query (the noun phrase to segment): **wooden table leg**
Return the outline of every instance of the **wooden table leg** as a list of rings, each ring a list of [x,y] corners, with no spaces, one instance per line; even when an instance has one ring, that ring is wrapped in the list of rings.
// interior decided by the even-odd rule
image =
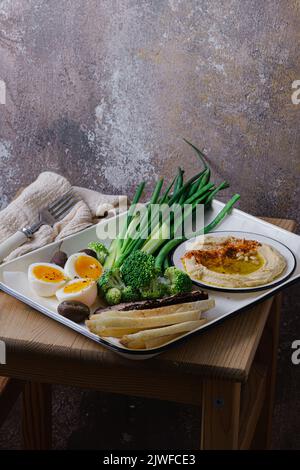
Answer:
[[[266,326],[256,355],[258,360],[267,366],[267,370],[266,395],[261,414],[258,421],[251,447],[253,449],[269,449],[271,444],[272,420],[274,405],[275,391],[277,364],[278,343],[279,335],[280,313],[281,310],[282,294],[278,294],[274,299]]]
[[[220,449],[238,449],[239,427],[240,399],[241,391],[241,383],[218,380],[203,380],[202,411],[201,442],[201,449],[209,449],[213,450]]]
[[[29,450],[46,450],[51,448],[52,423],[51,416],[51,385],[32,382],[27,382],[24,389],[23,396],[22,421],[23,445],[24,449]]]
[[[12,408],[19,396],[23,390],[24,386],[24,382],[16,379],[12,379],[5,377],[0,377],[0,427],[4,422],[9,414]]]

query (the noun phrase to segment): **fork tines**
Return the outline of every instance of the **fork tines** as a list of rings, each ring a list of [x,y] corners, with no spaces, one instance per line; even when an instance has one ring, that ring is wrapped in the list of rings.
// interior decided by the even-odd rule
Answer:
[[[66,215],[78,201],[78,199],[74,193],[73,194],[72,188],[62,196],[54,201],[53,203],[49,205],[48,209],[51,214],[55,219],[59,219]]]

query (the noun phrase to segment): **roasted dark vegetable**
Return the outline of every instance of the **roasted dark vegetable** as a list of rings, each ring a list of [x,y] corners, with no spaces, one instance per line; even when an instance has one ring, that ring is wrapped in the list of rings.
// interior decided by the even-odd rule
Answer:
[[[178,304],[183,304],[187,302],[194,302],[208,299],[208,295],[206,292],[199,290],[194,290],[194,291],[186,293],[169,296],[158,299],[148,300],[143,300],[134,302],[120,303],[112,309],[120,311],[136,310],[145,309],[150,309]],[[93,313],[102,313],[106,311],[109,311],[113,308],[111,307],[102,308],[102,307],[98,309]]]
[[[95,251],[91,249],[88,248],[80,250],[81,254],[82,253],[88,254],[87,255],[95,258],[96,259],[97,259],[97,255]]]
[[[79,323],[83,321],[88,318],[90,314],[90,310],[88,306],[87,306],[81,302],[72,300],[74,301],[64,301],[60,303],[57,309],[59,314],[77,323]]]
[[[51,262],[63,268],[64,268],[65,265],[67,261],[68,257],[66,253],[62,251],[57,251],[52,257]]]

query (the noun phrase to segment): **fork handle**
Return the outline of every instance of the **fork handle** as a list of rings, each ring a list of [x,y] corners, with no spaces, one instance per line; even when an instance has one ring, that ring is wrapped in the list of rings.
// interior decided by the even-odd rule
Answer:
[[[14,234],[11,236],[6,240],[0,244],[0,262],[1,262],[15,249],[21,245],[30,238],[26,235],[25,230],[23,231],[19,231]]]

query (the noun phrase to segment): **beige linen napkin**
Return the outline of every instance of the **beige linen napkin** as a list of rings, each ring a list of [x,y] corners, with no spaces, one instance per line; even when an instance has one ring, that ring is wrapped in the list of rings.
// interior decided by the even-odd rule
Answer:
[[[126,196],[108,195],[84,188],[78,187],[74,187],[74,192],[80,200],[72,209],[65,218],[58,222],[52,227],[44,225],[38,230],[32,239],[27,242],[13,251],[4,261],[10,260],[57,240],[62,239],[92,225],[97,222],[100,218],[113,215],[118,211],[126,210],[127,202]],[[24,189],[20,195],[7,206],[4,210],[0,211],[0,243],[19,230],[25,227],[32,225],[37,219],[39,210],[47,206],[52,202],[70,190],[71,185],[67,179],[53,172],[42,172],[34,182]]]

